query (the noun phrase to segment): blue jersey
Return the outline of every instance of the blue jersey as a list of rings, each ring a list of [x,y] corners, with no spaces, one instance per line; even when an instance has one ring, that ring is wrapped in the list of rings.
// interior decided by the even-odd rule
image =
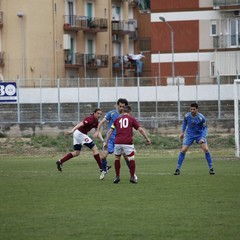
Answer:
[[[120,115],[117,110],[111,110],[113,111],[109,111],[105,116],[105,117],[108,122],[107,128],[107,132],[108,132],[112,125],[116,118],[117,119]],[[116,133],[116,129],[115,129],[112,134],[110,138],[113,139],[115,139]]]
[[[201,113],[197,113],[197,115],[196,116],[192,116],[190,111],[184,115],[184,118],[182,126],[182,132],[185,132],[186,129],[186,135],[190,137],[197,138],[199,137],[206,138],[207,134],[207,127],[206,118]]]

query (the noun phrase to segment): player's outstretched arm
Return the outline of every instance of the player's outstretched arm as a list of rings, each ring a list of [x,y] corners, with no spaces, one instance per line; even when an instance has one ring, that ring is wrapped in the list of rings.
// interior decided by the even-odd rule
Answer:
[[[147,134],[143,128],[139,127],[138,130],[142,136],[146,139],[146,143],[149,144],[151,144],[151,142],[147,135]]]
[[[77,129],[82,126],[84,126],[84,124],[85,123],[81,122],[79,123],[73,128],[69,131],[68,131],[64,134],[68,134],[67,135],[71,134]]]
[[[103,124],[108,120],[104,117],[99,123],[95,133],[94,133],[93,137],[95,138],[99,137],[99,133],[101,133],[101,128]]]
[[[98,137],[103,143],[104,141],[104,140],[102,136],[101,132],[99,132]]]

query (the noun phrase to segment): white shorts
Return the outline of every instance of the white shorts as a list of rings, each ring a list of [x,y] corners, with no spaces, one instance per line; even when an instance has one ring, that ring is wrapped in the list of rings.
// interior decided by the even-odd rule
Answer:
[[[75,130],[73,134],[73,145],[79,144],[83,145],[84,144],[91,143],[93,140],[87,135],[83,133],[78,130]]]
[[[118,156],[119,156],[124,153],[128,156],[129,155],[132,153],[135,153],[136,151],[134,147],[134,145],[117,144],[115,144],[115,145],[114,150],[114,154]]]

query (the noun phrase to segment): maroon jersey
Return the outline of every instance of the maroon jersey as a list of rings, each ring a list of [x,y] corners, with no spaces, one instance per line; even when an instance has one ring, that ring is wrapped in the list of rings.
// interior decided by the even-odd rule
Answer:
[[[114,121],[113,126],[112,128],[116,128],[116,133],[115,144],[121,144],[132,145],[133,143],[133,128],[137,130],[140,126],[136,119],[129,115],[123,115],[119,117]]]
[[[78,130],[83,133],[86,134],[93,128],[97,128],[99,122],[98,119],[95,118],[93,114],[91,114],[91,115],[87,117],[82,121],[84,125],[84,126],[79,127]]]

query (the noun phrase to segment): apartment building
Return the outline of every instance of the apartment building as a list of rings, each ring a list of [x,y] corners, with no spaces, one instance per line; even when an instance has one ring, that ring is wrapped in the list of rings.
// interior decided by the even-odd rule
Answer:
[[[177,76],[180,79],[182,84],[206,84],[215,83],[220,79],[221,83],[232,83],[234,79],[239,78],[240,70],[240,0],[183,0],[179,1],[169,0],[151,0],[151,24],[152,32],[151,36],[152,50],[151,56],[152,66],[151,68],[152,76],[161,76],[161,84],[166,85],[177,84]]]
[[[128,54],[138,54],[140,50],[147,54],[146,68],[149,76],[151,71],[150,54],[150,32],[149,27],[144,27],[147,23],[150,27],[150,14],[144,12],[139,14],[139,1],[134,0],[35,0],[0,0],[0,72],[3,79],[8,80],[20,79],[27,80],[25,85],[30,86],[34,84],[30,80],[41,78],[47,79],[66,78],[85,78],[106,77],[111,78],[117,75],[122,76],[136,76],[136,67],[133,62],[127,63],[125,56]],[[144,20],[139,29],[138,21],[138,17]],[[137,34],[140,28],[143,28],[142,33],[148,37]]]

